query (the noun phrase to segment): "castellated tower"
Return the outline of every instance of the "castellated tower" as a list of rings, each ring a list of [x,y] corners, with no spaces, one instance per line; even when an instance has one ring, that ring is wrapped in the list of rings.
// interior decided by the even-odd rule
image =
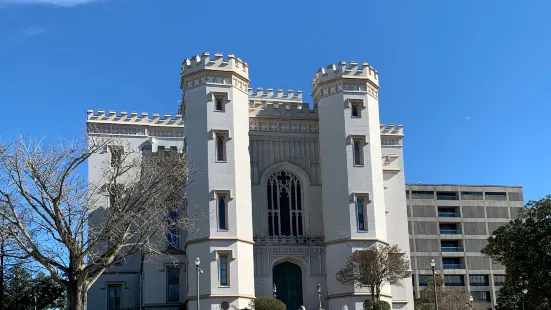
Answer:
[[[200,301],[202,309],[211,309],[211,305],[218,305],[225,300],[238,309],[246,308],[255,294],[254,281],[252,209],[249,146],[248,67],[242,60],[231,55],[224,59],[223,54],[215,54],[213,58],[207,52],[183,61],[181,75],[181,86],[183,97],[180,109],[184,119],[185,146],[192,168],[200,170],[191,176],[191,184],[187,190],[189,213],[203,213],[197,219],[198,232],[188,234],[186,248],[188,255],[188,309],[196,309],[197,305],[195,258],[199,256],[204,274],[200,276]]]
[[[334,275],[344,266],[346,259],[354,250],[367,247],[375,243],[387,243],[387,230],[385,216],[385,192],[383,183],[382,158],[378,101],[377,94],[379,86],[378,73],[366,63],[360,64],[352,61],[349,65],[341,61],[337,66],[333,64],[319,70],[312,81],[312,90],[319,117],[319,129],[320,151],[322,155],[321,169],[323,189],[322,197],[325,239],[326,245],[327,274],[333,276],[327,280],[328,295],[341,298],[329,298],[329,309],[339,309],[346,304],[355,304],[365,301],[364,291],[353,287],[344,287],[334,279]],[[381,293],[381,297],[391,302],[391,287],[385,287]]]

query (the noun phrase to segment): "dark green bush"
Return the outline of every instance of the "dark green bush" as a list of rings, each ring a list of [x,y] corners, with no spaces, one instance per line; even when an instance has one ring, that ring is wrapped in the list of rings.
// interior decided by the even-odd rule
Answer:
[[[363,309],[366,310],[391,310],[391,307],[389,303],[385,301],[379,301],[365,300],[364,303]]]
[[[284,303],[277,299],[273,298],[258,298],[254,300],[253,300],[249,306],[251,308],[255,310],[287,310],[286,306]]]

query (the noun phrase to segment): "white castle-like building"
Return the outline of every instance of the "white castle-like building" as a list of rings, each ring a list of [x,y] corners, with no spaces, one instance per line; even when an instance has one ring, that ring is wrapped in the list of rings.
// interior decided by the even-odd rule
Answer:
[[[167,248],[178,261],[141,263],[139,254],[110,269],[97,280],[88,293],[88,309],[197,309],[197,276],[195,258],[200,257],[200,309],[219,309],[228,303],[231,309],[244,309],[254,297],[272,297],[276,287],[276,296],[291,309],[320,309],[320,302],[324,309],[362,309],[362,302],[371,297],[367,290],[344,286],[336,281],[336,274],[353,251],[378,243],[398,245],[409,258],[409,244],[402,143],[403,129],[401,125],[380,125],[378,96],[379,75],[368,63],[342,62],[319,69],[312,81],[313,107],[304,102],[302,91],[249,88],[249,65],[232,55],[204,53],[182,62],[181,87],[183,93],[178,116],[108,111],[88,111],[87,123],[95,128],[90,134],[112,135],[124,139],[137,152],[145,146],[156,152],[171,149],[186,153],[189,160],[202,171],[191,175],[192,182],[187,190],[188,208],[194,206],[209,216],[197,218],[196,233],[181,232],[176,244]],[[385,286],[380,297],[390,303],[393,309],[413,309],[412,280],[403,279],[401,286]],[[92,182],[96,176],[95,167],[110,155],[106,153],[92,156],[89,162],[89,177]]]

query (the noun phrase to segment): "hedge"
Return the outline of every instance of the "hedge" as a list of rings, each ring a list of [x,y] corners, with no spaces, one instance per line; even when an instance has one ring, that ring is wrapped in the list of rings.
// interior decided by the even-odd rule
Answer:
[[[287,310],[287,308],[285,304],[281,301],[277,299],[273,298],[257,298],[251,302],[250,307],[255,310]]]
[[[365,300],[364,303],[363,309],[366,310],[391,310],[391,307],[389,303],[385,301],[379,301]]]

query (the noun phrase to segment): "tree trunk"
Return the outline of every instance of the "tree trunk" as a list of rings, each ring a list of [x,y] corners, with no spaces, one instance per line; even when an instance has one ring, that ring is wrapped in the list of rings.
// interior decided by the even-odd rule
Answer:
[[[5,245],[3,235],[0,235],[0,310],[4,310],[4,276],[5,278],[4,270],[5,272],[4,265],[5,249]]]
[[[87,299],[87,287],[81,283],[77,280],[70,280],[67,284],[67,302],[68,310],[86,310],[87,302],[86,297]]]

